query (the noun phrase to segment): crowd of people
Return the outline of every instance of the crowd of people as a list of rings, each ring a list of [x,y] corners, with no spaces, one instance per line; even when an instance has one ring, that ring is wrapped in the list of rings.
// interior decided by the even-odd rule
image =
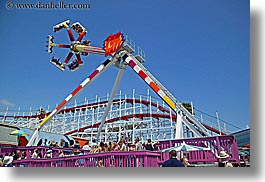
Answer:
[[[13,151],[13,152],[9,154],[10,153],[5,153],[4,157],[3,155],[0,155],[0,167],[14,167],[12,163],[13,163],[14,160],[17,160],[26,159],[26,153],[25,151],[21,152],[18,150],[17,150]]]
[[[135,140],[134,146],[133,144],[127,143],[125,139],[121,139],[119,142],[115,141],[110,141],[106,143],[102,142],[100,142],[98,146],[96,143],[96,140],[92,140],[91,145],[88,141],[82,148],[84,150],[89,150],[89,153],[94,153],[118,151],[140,151],[145,150],[154,151],[159,149],[154,145],[158,142],[151,142],[151,140],[149,138],[146,142],[142,143],[140,141],[138,137]]]
[[[49,141],[46,139],[40,139],[37,145],[38,146],[46,146],[58,148],[76,149],[87,150],[85,151],[90,151],[90,153],[108,152],[111,151],[134,151],[139,150],[137,151],[143,150],[156,151],[160,149],[155,145],[159,142],[152,142],[150,138],[145,142],[144,143],[140,142],[139,137],[137,137],[134,144],[133,145],[130,143],[126,142],[126,140],[122,138],[120,141],[116,141],[102,142],[97,143],[95,139],[92,139],[92,142],[88,141],[81,147],[78,141],[72,140],[68,142],[63,139],[61,139],[59,143],[54,141]]]
[[[69,142],[64,140],[65,139],[61,139],[60,142],[55,142],[54,140],[50,141],[49,142],[47,138],[45,139],[41,138],[37,144],[37,146],[46,146],[60,148],[77,148],[79,147],[80,149],[80,146],[78,142],[79,141],[71,140]]]
[[[12,162],[16,160],[21,160],[29,158],[36,159],[50,158],[57,157],[64,157],[71,156],[84,155],[84,152],[91,154],[94,153],[110,152],[127,151],[140,151],[144,150],[155,151],[159,149],[154,145],[158,142],[152,142],[149,138],[145,143],[141,143],[138,137],[135,140],[134,145],[128,143],[124,138],[119,141],[99,142],[99,145],[94,138],[91,142],[87,141],[81,148],[78,141],[72,140],[68,142],[63,139],[59,140],[61,142],[49,141],[46,139],[40,139],[37,146],[43,146],[50,147],[44,152],[46,153],[41,152],[41,149],[35,148],[33,151],[29,150],[29,154],[26,153],[26,151],[15,150],[14,152],[10,153],[6,153],[5,156],[0,155],[0,167],[13,167]]]
[[[129,143],[124,139],[117,141],[101,142],[97,143],[95,139],[88,141],[82,146],[79,145],[78,141],[70,140],[68,144],[63,138],[60,142],[49,141],[46,139],[40,139],[38,146],[48,146],[48,149],[42,150],[36,147],[33,151],[29,150],[27,154],[26,151],[22,151],[16,150],[11,153],[6,153],[5,156],[0,155],[0,167],[13,167],[12,162],[16,160],[21,160],[29,158],[38,159],[60,157],[77,156],[79,155],[90,154],[107,152],[130,151],[160,151],[156,144],[159,142],[154,142],[149,139],[145,142],[141,143],[137,136],[133,145]],[[186,156],[179,159],[177,159],[177,152],[173,149],[170,153],[170,158],[163,163],[160,167],[192,167],[189,162]],[[239,167],[237,163],[233,163],[226,161],[229,156],[225,151],[221,151],[220,155],[216,157],[221,160],[217,163],[217,167]]]

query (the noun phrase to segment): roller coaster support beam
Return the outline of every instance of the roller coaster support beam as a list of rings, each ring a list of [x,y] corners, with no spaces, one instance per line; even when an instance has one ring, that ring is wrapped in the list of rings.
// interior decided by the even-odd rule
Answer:
[[[112,59],[108,59],[104,62],[89,76],[70,94],[66,97],[64,101],[59,105],[47,116],[43,119],[34,133],[28,143],[27,146],[36,146],[38,141],[38,135],[40,131],[40,130],[45,124],[49,122],[51,118],[59,112],[63,107],[66,104],[72,99],[79,93],[87,86],[91,83],[99,76],[108,68],[116,62],[119,58],[118,54],[116,54]]]
[[[180,111],[183,116],[182,118],[182,122],[194,133],[196,137],[211,136],[205,127],[178,101],[148,70],[131,54],[127,52],[122,58],[146,83],[151,87],[160,98],[164,100],[171,109],[172,109],[177,115]]]
[[[105,122],[111,106],[113,101],[113,99],[117,90],[118,86],[120,82],[126,66],[127,65],[123,62],[120,67],[113,87],[112,90],[110,97],[108,101],[107,106],[103,115],[101,121],[98,131],[97,135],[96,136],[96,141],[99,142],[99,136],[101,132]]]

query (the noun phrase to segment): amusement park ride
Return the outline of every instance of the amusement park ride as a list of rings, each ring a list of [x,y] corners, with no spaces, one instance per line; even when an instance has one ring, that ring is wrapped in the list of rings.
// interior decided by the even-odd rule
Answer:
[[[145,60],[143,52],[138,47],[138,55],[134,56],[133,54],[135,51],[129,39],[120,32],[110,35],[105,39],[103,48],[89,45],[91,42],[87,40],[82,40],[86,33],[86,29],[78,22],[71,25],[69,20],[67,20],[53,27],[54,32],[61,30],[66,29],[71,42],[69,45],[61,44],[55,44],[53,35],[48,35],[48,43],[47,47],[50,54],[52,51],[53,47],[66,48],[70,50],[64,62],[60,62],[60,60],[54,57],[51,58],[50,62],[64,72],[66,66],[68,66],[69,70],[74,71],[81,67],[84,63],[81,59],[81,55],[86,56],[90,53],[110,56],[100,65],[71,93],[51,112],[39,123],[35,131],[27,145],[30,146],[35,146],[38,141],[38,136],[41,129],[71,100],[80,92],[112,65],[118,66],[119,70],[104,112],[99,123],[96,137],[97,141],[104,126],[116,92],[126,66],[130,66],[148,85],[176,114],[177,118],[176,130],[177,138],[183,138],[183,125],[188,128],[190,132],[192,132],[194,137],[206,137],[211,135],[207,128],[196,118],[161,84],[142,64]],[[72,31],[73,30],[78,34],[78,38],[75,41]],[[76,57],[72,63],[68,64],[74,53]]]
[[[85,36],[87,31],[86,30],[79,22],[74,23],[71,27],[69,22],[71,21],[67,20],[53,27],[53,31],[56,32],[66,28],[70,39],[71,43],[70,45],[60,44],[56,44],[53,42],[54,38],[51,34],[47,36],[48,40],[48,44],[46,47],[48,48],[47,52],[52,53],[53,46],[54,47],[66,48],[70,49],[70,51],[67,56],[63,63],[62,64],[58,58],[56,58],[52,57],[50,61],[53,64],[61,70],[64,71],[65,69],[66,64],[72,72],[79,68],[83,65],[83,62],[80,55],[87,56],[91,53],[98,54],[105,54],[105,51],[101,48],[93,46],[90,46],[90,41],[86,40],[82,40],[84,36]],[[72,29],[78,34],[78,38],[75,40],[72,32],[71,29]],[[68,63],[74,54],[75,54],[76,58],[72,63],[68,64]]]

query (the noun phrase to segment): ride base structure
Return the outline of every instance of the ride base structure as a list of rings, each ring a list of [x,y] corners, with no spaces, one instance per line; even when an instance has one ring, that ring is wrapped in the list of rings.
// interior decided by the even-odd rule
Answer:
[[[42,127],[48,123],[59,111],[87,86],[91,83],[106,70],[114,64],[119,70],[104,112],[101,119],[96,138],[98,140],[101,132],[105,124],[106,119],[110,109],[119,84],[126,67],[127,66],[131,67],[137,74],[177,115],[177,121],[176,138],[181,139],[183,138],[183,126],[187,127],[194,137],[208,137],[212,135],[203,124],[196,118],[170,93],[166,87],[161,83],[144,67],[145,55],[144,51],[138,47],[136,52],[135,49],[135,44],[126,36],[125,36],[120,32],[108,36],[105,40],[102,48],[90,45],[91,42],[87,40],[82,40],[86,34],[86,30],[79,22],[75,23],[70,26],[70,21],[67,20],[53,27],[54,32],[64,29],[66,29],[71,42],[69,45],[61,44],[55,44],[53,35],[48,35],[48,43],[47,47],[50,54],[52,51],[53,47],[66,48],[70,50],[64,62],[60,62],[59,59],[52,57],[50,62],[63,71],[65,70],[65,66],[68,66],[70,71],[75,71],[83,65],[83,62],[80,55],[88,56],[90,54],[88,53],[110,56],[101,64],[87,77],[82,81],[78,87],[73,90],[54,110],[39,123],[34,133],[26,146],[35,146],[37,145],[39,133]],[[73,30],[78,34],[78,38],[75,41],[72,31]],[[72,63],[67,64],[75,53],[76,58]]]

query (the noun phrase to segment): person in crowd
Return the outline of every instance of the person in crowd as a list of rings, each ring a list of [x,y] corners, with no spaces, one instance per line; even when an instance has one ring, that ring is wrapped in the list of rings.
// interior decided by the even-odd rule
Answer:
[[[130,143],[128,143],[128,148],[127,146],[128,151],[135,151],[135,147],[132,147],[134,146]]]
[[[74,140],[70,140],[69,147],[70,148],[74,148],[74,144],[75,144]]]
[[[89,152],[90,154],[94,153],[98,153],[98,145],[93,145],[90,151]]]
[[[22,141],[20,140],[18,140],[18,146],[22,146]]]
[[[13,160],[19,160],[20,158],[20,151],[19,150],[15,150],[12,155],[13,156]]]
[[[71,150],[70,155],[71,156],[75,156],[75,154],[74,150]]]
[[[64,155],[65,157],[70,156],[71,151],[72,150],[68,149],[64,151]]]
[[[221,151],[219,155],[215,156],[219,159],[218,165],[216,166],[221,167],[233,167],[232,163],[231,163],[227,160],[230,156],[224,151]]]
[[[139,138],[138,136],[135,140],[135,150],[137,151],[141,151],[142,149],[142,144],[139,139]]]
[[[101,141],[98,148],[98,152],[100,153],[101,152],[105,152],[104,142]]]
[[[240,167],[240,164],[238,163],[239,162],[233,161],[230,163],[234,166],[232,167]]]
[[[78,155],[84,155],[84,150],[80,149]]]
[[[73,148],[76,149],[81,149],[81,147],[78,141],[74,141],[74,143]]]
[[[96,139],[94,138],[93,138],[91,143],[90,144],[91,149],[94,145],[97,145]]]
[[[119,144],[120,148],[120,151],[128,151],[127,148],[126,144],[125,143],[125,139],[121,139],[119,143],[120,145]]]
[[[14,167],[12,163],[13,163],[13,157],[8,155],[4,157],[3,162],[3,167]]]
[[[120,148],[117,142],[115,141],[114,140],[113,147],[113,151],[119,151],[120,149]]]
[[[63,152],[63,150],[59,150],[58,153],[58,157],[64,157],[65,156]]]
[[[51,145],[48,150],[46,152],[44,156],[44,158],[52,158],[53,157],[53,153]]]
[[[70,148],[69,144],[66,140],[65,143],[63,147],[64,148]]]
[[[113,151],[113,142],[111,141],[109,141],[108,148],[108,149],[109,152]]]
[[[3,162],[3,157],[4,159],[3,155],[0,155],[0,161]]]
[[[38,149],[34,149],[34,151],[32,155],[31,154],[31,158],[38,158],[38,153],[39,153]]]
[[[148,139],[145,143],[144,145],[145,149],[145,150],[154,151],[155,147],[155,144],[157,144],[157,142],[152,142],[151,139]]]
[[[20,160],[21,159],[22,160],[27,158],[26,150],[25,152],[24,150],[21,154]]]
[[[59,146],[60,148],[64,148],[65,144],[65,140],[64,139],[60,139],[60,143]]]
[[[106,143],[104,143],[104,152],[108,152],[108,144]]]
[[[43,138],[41,138],[37,144],[37,146],[42,146],[43,144]]]
[[[184,165],[186,167],[190,166],[190,164],[187,158],[185,157],[181,158],[180,160]]]
[[[162,167],[185,167],[183,163],[179,160],[177,158],[177,154],[176,150],[171,150],[169,154],[170,154],[170,159],[166,160],[162,165]]]
[[[42,158],[42,155],[40,151],[38,154],[38,157],[36,158]]]
[[[42,146],[49,146],[47,138],[45,138],[43,144],[42,142]]]
[[[55,145],[56,148],[60,148],[60,146],[58,142],[56,142]]]
[[[84,150],[89,150],[87,151],[91,150],[91,148],[89,144],[89,142],[88,140],[82,148]]]
[[[55,141],[51,141],[49,146],[52,147],[56,147],[56,142]]]

